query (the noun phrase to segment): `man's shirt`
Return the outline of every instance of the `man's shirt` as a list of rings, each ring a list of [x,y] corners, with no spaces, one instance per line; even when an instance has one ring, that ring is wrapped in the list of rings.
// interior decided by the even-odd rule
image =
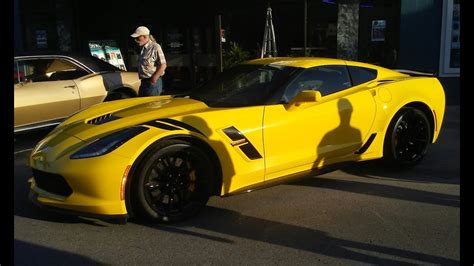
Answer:
[[[139,79],[150,78],[162,64],[166,64],[165,56],[159,44],[150,40],[148,43],[143,46],[139,59],[138,71]]]

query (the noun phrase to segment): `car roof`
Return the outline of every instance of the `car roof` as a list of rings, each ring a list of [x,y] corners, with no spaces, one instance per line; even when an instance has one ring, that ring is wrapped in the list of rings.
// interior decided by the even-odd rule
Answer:
[[[78,62],[83,65],[89,70],[93,72],[108,71],[120,71],[122,70],[106,62],[91,55],[87,55],[74,53],[60,52],[53,52],[50,51],[46,52],[23,52],[15,54],[15,59],[25,58],[32,57],[30,58],[53,57],[66,57]]]
[[[244,62],[244,64],[263,65],[274,65],[294,67],[303,68],[310,68],[319,66],[330,65],[343,65],[361,67],[369,68],[377,70],[377,77],[380,78],[403,77],[408,77],[408,75],[380,66],[362,62],[345,60],[341,59],[318,57],[275,57],[271,58],[263,58],[251,60]]]
[[[290,66],[293,67],[307,68],[324,65],[346,65],[366,67],[377,69],[383,69],[385,68],[375,65],[361,62],[345,60],[341,59],[334,58],[316,57],[274,57],[272,58],[263,58],[251,60],[244,63],[248,64],[267,65],[273,64],[272,65]]]
[[[345,60],[338,59],[318,57],[274,57],[272,58],[264,58],[252,60],[245,62],[248,64],[254,64],[269,65],[269,64],[295,67],[299,67],[306,68],[321,65],[332,65],[345,64]]]
[[[15,58],[20,57],[28,57],[33,56],[31,57],[40,56],[62,56],[74,58],[81,58],[86,56],[81,54],[75,53],[64,52],[54,51],[43,51],[45,52],[37,51],[24,51],[22,52],[15,52],[14,56]]]

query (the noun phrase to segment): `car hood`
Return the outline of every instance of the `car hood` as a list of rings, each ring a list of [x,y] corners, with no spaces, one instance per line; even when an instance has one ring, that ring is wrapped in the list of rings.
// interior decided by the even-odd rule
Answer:
[[[84,141],[87,141],[118,130],[129,127],[146,123],[157,119],[194,114],[208,110],[208,106],[202,102],[197,100],[182,98],[173,98],[170,96],[160,96],[156,97],[142,97],[99,104],[89,108],[71,117],[58,126],[51,134],[57,134],[59,133],[74,137]]]

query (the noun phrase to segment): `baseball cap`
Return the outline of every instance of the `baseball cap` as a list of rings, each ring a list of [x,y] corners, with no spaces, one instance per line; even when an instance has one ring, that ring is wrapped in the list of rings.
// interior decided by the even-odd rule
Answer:
[[[139,36],[146,35],[150,35],[150,31],[147,27],[143,26],[141,26],[137,28],[134,33],[130,35],[131,37],[135,38]]]

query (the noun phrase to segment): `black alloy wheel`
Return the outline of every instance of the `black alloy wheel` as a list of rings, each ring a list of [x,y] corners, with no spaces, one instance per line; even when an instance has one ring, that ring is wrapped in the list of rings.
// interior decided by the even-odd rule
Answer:
[[[197,213],[201,208],[205,206],[211,194],[214,177],[214,169],[208,155],[198,148],[187,142],[179,140],[166,140],[158,143],[144,158],[140,166],[138,175],[134,183],[133,192],[138,213],[147,218],[155,221],[168,222],[173,222],[185,219]]]
[[[397,113],[389,126],[384,146],[384,156],[391,163],[398,167],[411,167],[419,163],[424,157],[431,142],[431,129],[430,124],[425,114],[418,109],[405,107],[403,108]]]

